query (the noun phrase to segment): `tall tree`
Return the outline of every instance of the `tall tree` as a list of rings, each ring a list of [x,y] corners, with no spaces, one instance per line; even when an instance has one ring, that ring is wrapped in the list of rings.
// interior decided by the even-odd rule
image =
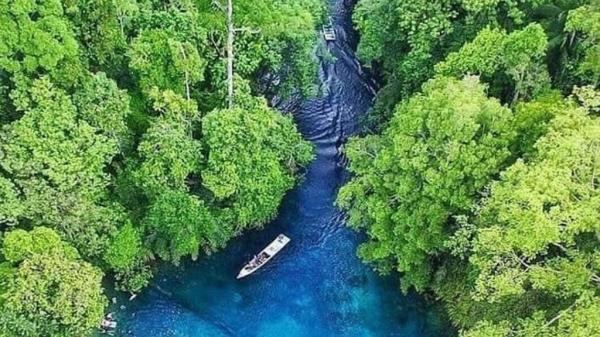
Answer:
[[[379,94],[375,108],[377,116],[385,121],[389,120],[397,102],[408,97],[419,90],[422,84],[435,75],[433,66],[445,58],[449,52],[459,49],[464,43],[473,39],[480,30],[488,26],[495,28],[503,28],[510,31],[526,26],[533,9],[547,0],[500,0],[484,1],[462,0],[437,0],[433,1],[413,0],[359,0],[353,14],[353,20],[361,36],[357,52],[361,59],[384,76],[386,84]]]
[[[124,1],[88,0],[62,0],[66,16],[72,23],[73,28],[86,61],[93,71],[101,70],[115,76],[124,76],[125,54],[127,47],[127,37],[124,29],[122,13],[131,5],[131,0]]]
[[[162,259],[178,263],[184,255],[198,256],[202,237],[208,236],[202,230],[205,220],[209,229],[213,230],[212,220],[208,211],[201,200],[189,194],[188,178],[199,175],[201,164],[203,160],[201,143],[193,137],[193,123],[199,119],[196,103],[170,91],[161,91],[155,88],[148,95],[154,100],[153,109],[161,115],[154,118],[146,132],[142,137],[137,149],[140,157],[138,161],[130,163],[127,174],[142,193],[135,199],[144,199],[148,201],[148,210],[141,218],[142,225],[139,232],[150,247],[150,251],[158,254]],[[130,240],[135,240],[130,231]],[[118,251],[119,247],[113,247]]]
[[[193,260],[197,259],[201,252],[209,253],[224,243],[232,234],[230,230],[222,226],[217,228],[217,223],[210,211],[199,198],[180,190],[166,189],[154,199],[143,222],[145,231],[150,234],[149,241],[153,250],[162,259],[177,264],[185,256],[191,256]]]
[[[150,253],[150,249],[144,245],[140,231],[129,221],[112,237],[103,257],[105,262],[109,265],[110,269],[115,272],[115,276],[117,288],[124,291],[138,292],[147,286],[152,275],[149,265],[147,263]]]
[[[189,99],[191,87],[203,79],[206,62],[200,55],[194,44],[186,41],[168,30],[158,29],[144,31],[133,41],[129,54],[131,60],[130,65],[137,75],[140,88],[147,93],[155,86],[162,90],[171,90],[184,95]]]
[[[186,99],[170,91],[161,92],[155,89],[151,95],[155,100],[153,108],[161,114],[152,121],[151,125],[143,136],[138,147],[138,152],[141,158],[140,165],[135,174],[139,185],[143,188],[146,194],[151,197],[161,193],[162,189],[167,188],[187,190],[186,179],[193,174],[199,175],[200,164],[202,163],[201,143],[192,137],[192,123],[198,120],[198,111],[194,102]]]
[[[480,75],[492,85],[492,90],[498,97],[514,103],[519,99],[529,99],[543,91],[548,89],[550,84],[548,73],[544,63],[547,41],[545,33],[541,25],[537,24],[530,24],[522,30],[518,30],[508,34],[501,30],[486,28],[479,32],[473,41],[465,44],[459,51],[450,53],[445,60],[435,66],[436,72],[446,76],[463,76],[469,74]],[[509,97],[503,97],[504,92],[509,91],[506,87],[513,87]],[[505,77],[511,78],[512,83],[506,83]]]
[[[105,73],[100,72],[91,76],[85,80],[81,88],[73,96],[73,102],[77,109],[79,118],[88,123],[110,139],[117,141],[121,148],[127,146],[130,141],[130,132],[126,122],[131,113],[130,108],[130,98],[126,91],[119,89],[115,82],[107,77]]]

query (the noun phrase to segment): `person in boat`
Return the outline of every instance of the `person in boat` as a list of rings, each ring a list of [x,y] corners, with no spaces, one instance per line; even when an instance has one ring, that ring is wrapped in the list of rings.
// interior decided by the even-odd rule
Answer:
[[[265,255],[266,254],[262,253],[259,255],[254,255],[254,257],[250,263],[252,267],[255,267],[261,264],[265,259]]]
[[[261,263],[266,260],[269,256],[267,253],[263,252],[260,256],[259,259],[259,263]]]
[[[101,326],[102,330],[106,330],[113,329],[116,327],[116,322],[107,319],[103,319],[101,323]]]
[[[252,259],[249,261],[248,266],[248,267],[252,268],[256,267],[259,263],[259,257],[256,255],[254,255]]]

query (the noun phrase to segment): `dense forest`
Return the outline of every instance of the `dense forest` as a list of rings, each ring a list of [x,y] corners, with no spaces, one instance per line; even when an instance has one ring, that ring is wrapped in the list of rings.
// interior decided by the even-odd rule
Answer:
[[[227,2],[207,0],[0,0],[0,238],[0,337],[85,336],[102,321],[108,302],[101,283],[107,280],[123,291],[138,292],[148,285],[158,260],[178,264],[184,258],[196,259],[219,249],[246,229],[260,227],[275,216],[282,197],[297,181],[301,168],[313,158],[312,145],[302,138],[291,118],[269,107],[266,100],[312,94],[316,68],[314,60],[315,29],[322,18],[323,5],[320,0],[235,0],[234,32],[227,20]],[[234,35],[235,77],[230,79],[227,72],[229,32]],[[228,81],[236,82],[232,105],[228,105]]]
[[[441,300],[462,337],[600,337],[600,98],[600,1],[596,0],[479,0],[359,0],[353,18],[361,37],[357,53],[385,82],[370,117],[370,131],[345,146],[354,178],[339,192],[338,204],[348,211],[350,225],[367,232],[369,240],[359,247],[359,256],[383,274],[399,272],[402,291],[413,289]]]
[[[149,285],[158,264],[200,259],[223,248],[231,238],[272,221],[286,192],[299,181],[303,169],[313,158],[313,145],[302,138],[291,116],[274,108],[274,103],[317,95],[315,53],[321,52],[315,28],[325,21],[325,0],[234,0],[234,20],[228,19],[230,0],[0,0],[0,337],[77,337],[89,335],[104,317],[109,302],[104,289],[108,284],[123,292],[138,293]],[[380,273],[399,275],[401,292],[416,291],[441,302],[462,337],[600,337],[600,0],[358,0],[352,17],[360,38],[356,53],[382,84],[362,135],[344,145],[352,178],[339,192],[336,205],[347,212],[349,225],[368,234],[357,254]]]

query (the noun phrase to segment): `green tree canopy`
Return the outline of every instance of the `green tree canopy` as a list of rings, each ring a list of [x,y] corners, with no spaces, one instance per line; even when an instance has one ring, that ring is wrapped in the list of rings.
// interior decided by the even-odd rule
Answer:
[[[313,51],[316,42],[315,27],[321,22],[323,13],[323,3],[318,0],[305,0],[301,2],[294,0],[271,1],[267,0],[234,0],[234,25],[241,30],[236,33],[235,50],[235,73],[244,79],[261,78],[260,82],[254,84],[260,91],[270,96],[275,94],[286,95],[293,93],[310,94],[314,92],[314,81],[316,74]],[[212,86],[224,92],[224,82],[226,77],[225,64],[222,59],[225,54],[226,30],[226,18],[222,7],[214,4],[220,2],[201,1],[198,7],[198,13],[202,27],[208,32],[208,41],[207,55],[211,60],[209,68]]]
[[[65,13],[72,23],[75,34],[87,62],[95,71],[100,70],[116,75],[123,70],[127,45],[125,27],[125,13],[138,1],[126,0],[115,1],[95,0],[62,0]]]
[[[0,320],[0,336],[85,336],[104,307],[92,302],[101,274],[78,255],[110,272],[118,289],[137,292],[147,285],[153,273],[149,262],[157,258],[176,263],[190,255],[192,259],[221,247],[233,236],[254,225],[261,225],[274,216],[285,192],[293,186],[300,168],[312,158],[311,147],[298,133],[291,118],[267,107],[266,100],[258,95],[307,94],[318,70],[313,53],[318,36],[313,31],[322,18],[323,3],[319,0],[301,1],[235,0],[235,69],[239,102],[236,109],[219,111],[224,105],[226,16],[217,1],[97,0],[0,0],[0,240],[6,237],[5,256],[0,258],[0,294],[0,306],[5,303]],[[65,296],[69,285],[58,285],[63,281],[71,284],[73,297],[81,292],[81,308],[63,298],[47,299],[54,290]],[[27,283],[47,297],[40,296],[40,302],[18,303],[30,290]],[[224,187],[224,180],[236,176],[233,185]],[[52,236],[37,227],[51,228]],[[82,306],[90,304],[89,318]],[[71,276],[60,268],[74,269]],[[50,242],[60,248],[46,249]],[[31,233],[20,230],[37,228]]]
[[[150,250],[145,246],[140,233],[138,229],[128,222],[112,237],[105,252],[104,257],[105,262],[109,265],[110,269],[116,272],[117,287],[122,290],[127,291],[137,292],[147,286],[152,275],[149,267],[146,263]]]
[[[531,8],[541,4],[545,0],[521,0],[517,1],[505,0],[482,1],[478,0],[442,0],[434,1],[412,0],[360,0],[353,14],[354,21],[361,35],[358,53],[365,62],[381,66],[391,85],[395,86],[400,82],[399,89],[401,94],[407,95],[417,90],[432,74],[433,66],[439,61],[454,47],[459,47],[474,37],[478,31],[488,25],[507,27],[522,26]]]
[[[33,0],[2,0],[0,4],[0,69],[16,77],[14,81],[23,80],[22,76],[34,76],[47,74],[55,81],[63,85],[73,85],[79,77],[82,71],[79,55],[79,47],[70,23],[64,14],[63,6],[60,0],[37,1]]]
[[[599,230],[593,205],[597,198],[596,191],[595,173],[600,162],[596,158],[600,153],[600,123],[587,117],[581,110],[572,108],[565,116],[559,116],[553,121],[551,131],[536,144],[537,152],[530,162],[519,161],[503,173],[501,181],[492,185],[490,197],[486,199],[480,217],[481,228],[478,232],[471,261],[481,270],[477,290],[488,299],[524,291],[530,283],[533,289],[544,290],[559,296],[578,295],[600,280],[595,274],[599,272],[594,264],[598,250],[590,249],[597,240],[595,233]]]
[[[136,72],[141,89],[147,91],[156,86],[162,90],[171,90],[183,95],[189,92],[189,88],[203,79],[206,61],[200,57],[199,52],[193,44],[176,38],[173,33],[166,30],[153,29],[142,32],[133,42],[130,51],[130,67]]]
[[[7,232],[2,251],[15,270],[8,274],[5,292],[1,294],[2,298],[0,310],[0,326],[2,330],[2,336],[13,337],[32,337],[81,336],[88,334],[90,330],[96,327],[102,319],[107,302],[101,286],[102,272],[88,263],[81,261],[75,249],[61,240],[57,233],[50,229],[42,227],[38,227],[29,232],[18,230]]]
[[[480,75],[493,85],[493,90],[497,96],[502,98],[502,93],[507,90],[507,86],[512,86],[514,90],[511,98],[514,103],[519,97],[530,98],[549,86],[549,77],[543,61],[546,52],[547,38],[542,26],[538,24],[530,24],[522,30],[515,31],[509,34],[497,29],[486,28],[479,32],[473,41],[465,44],[459,51],[450,53],[445,60],[435,66],[436,73],[448,76],[463,76],[469,74]],[[503,77],[499,76],[499,72],[512,80],[512,84],[503,83]]]
[[[125,90],[120,90],[115,82],[107,77],[105,73],[100,72],[92,76],[85,81],[80,89],[73,95],[73,102],[77,109],[79,118],[83,120],[93,127],[97,129],[104,135],[118,142],[122,147],[129,142],[130,134],[126,121],[130,114],[130,99]]]
[[[598,86],[600,82],[600,1],[595,0],[591,0],[590,3],[580,7],[575,10],[569,12],[565,30],[572,34],[581,34],[582,41],[579,47],[580,54],[583,54],[580,61],[576,63],[576,70],[579,76],[588,84]]]
[[[200,118],[195,102],[187,100],[171,91],[162,92],[156,89],[151,94],[154,100],[154,108],[160,115],[151,121],[151,125],[143,136],[138,147],[138,153],[140,157],[140,164],[135,174],[138,185],[142,187],[149,197],[160,194],[164,188],[187,190],[186,179],[193,174],[199,174],[199,169],[202,162],[201,143],[192,136],[193,129],[192,124]]]
[[[84,255],[95,255],[100,253],[106,242],[106,236],[118,223],[121,216],[119,209],[106,202],[106,187],[109,181],[105,168],[117,151],[117,142],[99,133],[97,129],[78,118],[77,110],[66,93],[52,85],[48,78],[35,81],[29,92],[30,101],[23,109],[23,117],[7,126],[0,135],[0,166],[8,175],[14,186],[13,193],[7,192],[12,197],[1,201],[2,214],[12,214],[19,209],[18,219],[29,221],[36,225],[45,225],[55,228],[71,243],[81,250]],[[13,209],[17,198],[21,206]]]
[[[215,220],[210,211],[199,198],[179,190],[165,189],[152,203],[144,220],[144,229],[151,234],[150,241],[154,252],[164,260],[178,263],[183,256],[191,256],[194,260],[200,255],[200,249],[208,253],[220,246],[228,237],[226,233],[228,229],[222,227],[218,228]]]
[[[352,181],[341,189],[337,202],[349,212],[349,221],[352,226],[365,229],[371,239],[360,247],[359,254],[362,258],[375,264],[380,271],[387,272],[395,269],[402,272],[402,287],[406,290],[412,286],[422,290],[429,285],[433,267],[431,258],[444,250],[444,243],[452,228],[448,226],[449,217],[459,211],[468,211],[478,193],[495,174],[499,173],[510,154],[509,147],[514,136],[511,126],[513,120],[511,112],[497,101],[486,96],[484,86],[474,77],[467,77],[462,80],[441,77],[428,82],[423,88],[423,92],[398,105],[389,127],[380,137],[372,136],[351,141],[347,150],[351,171],[355,176]]]
[[[527,301],[528,315],[494,323],[489,321],[482,322],[464,336],[481,336],[493,334],[504,337],[553,336],[590,336],[600,332],[600,303],[597,293],[600,282],[600,251],[598,247],[598,185],[596,175],[599,168],[600,142],[600,121],[588,117],[585,109],[569,106],[551,122],[549,132],[537,142],[535,155],[528,161],[519,160],[502,174],[501,180],[492,184],[490,195],[485,199],[476,220],[477,227],[469,260],[477,272],[473,296],[475,300],[497,305],[510,301]]]
[[[249,102],[247,108],[237,108],[211,112],[202,120],[203,142],[208,153],[206,167],[202,172],[202,185],[214,195],[218,203],[233,213],[239,231],[249,225],[260,225],[273,218],[286,191],[290,189],[295,182],[294,174],[312,159],[312,147],[308,142],[304,141],[290,118],[282,115],[267,107],[261,100]]]

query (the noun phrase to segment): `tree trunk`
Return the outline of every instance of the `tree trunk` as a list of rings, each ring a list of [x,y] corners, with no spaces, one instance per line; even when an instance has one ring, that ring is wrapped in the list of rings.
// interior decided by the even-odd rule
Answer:
[[[233,65],[234,61],[234,39],[235,29],[233,19],[233,7],[232,0],[227,0],[227,27],[228,31],[227,46],[227,67],[228,101],[228,107],[231,108],[233,107],[234,101]]]
[[[189,76],[187,66],[187,56],[185,52],[185,50],[182,43],[179,43],[180,50],[184,60],[186,64],[186,68],[184,71],[185,77],[185,81],[186,97],[189,101],[190,99],[190,95]]]

